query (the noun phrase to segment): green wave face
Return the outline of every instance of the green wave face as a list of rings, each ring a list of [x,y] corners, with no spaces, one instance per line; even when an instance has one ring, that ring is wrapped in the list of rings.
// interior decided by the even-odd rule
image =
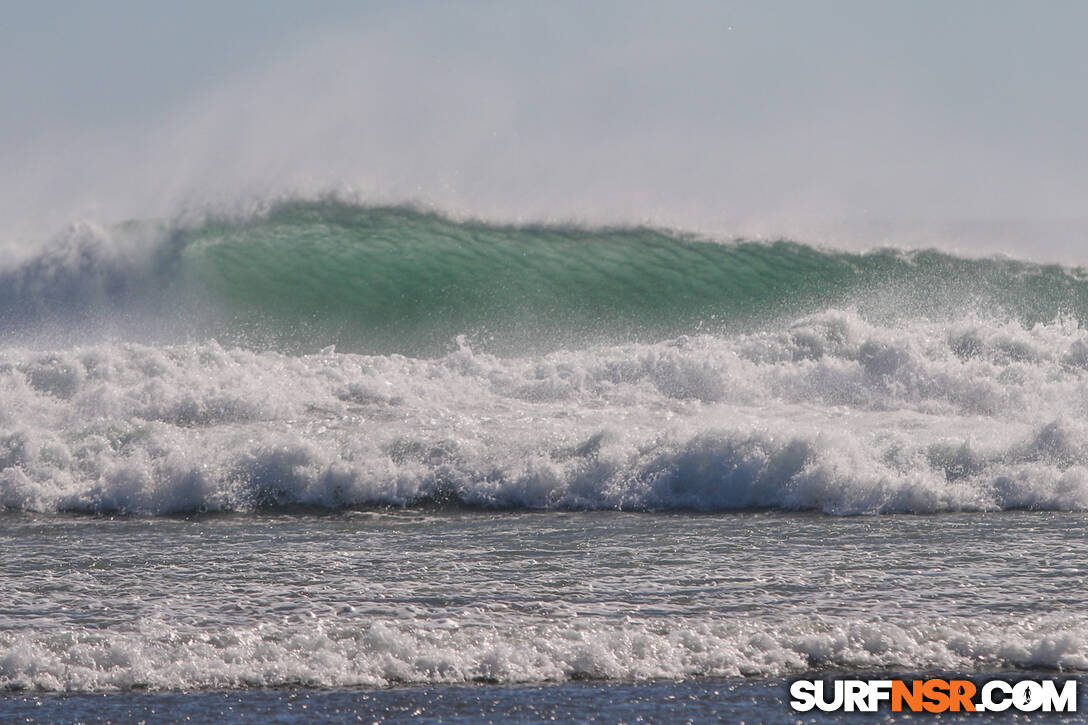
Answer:
[[[457,334],[470,334],[476,346],[501,352],[547,349],[576,343],[658,339],[690,333],[747,329],[830,306],[853,305],[872,318],[939,317],[971,310],[989,316],[1011,316],[1027,324],[1068,313],[1087,320],[1088,289],[1081,275],[1062,268],[1000,259],[970,260],[932,251],[909,254],[888,250],[865,254],[826,252],[795,243],[714,242],[642,228],[593,230],[554,226],[517,227],[453,222],[442,217],[399,208],[367,208],[327,202],[276,206],[267,216],[237,223],[213,223],[184,232],[182,259],[186,287],[216,300],[227,324],[220,334],[281,345],[337,343],[342,349],[419,354],[443,351]]]
[[[460,224],[435,216],[399,209],[369,209],[331,204],[293,204],[275,209],[267,218],[236,224],[213,225],[192,231],[182,255],[189,286],[206,289],[229,310],[238,329],[340,342],[350,348],[411,352],[430,351],[448,345],[452,336],[468,332],[482,346],[503,350],[548,347],[586,340],[611,341],[669,336],[753,319],[826,295],[857,276],[850,260],[838,260],[796,244],[729,246],[674,237],[649,229],[591,231],[558,227],[500,227],[474,223]]]
[[[589,229],[570,226],[501,226],[476,222],[463,223],[405,208],[373,208],[328,201],[293,201],[244,220],[217,220],[155,232],[159,238],[142,240],[153,251],[109,259],[83,248],[79,254],[46,254],[19,269],[0,274],[0,316],[9,328],[66,317],[86,326],[88,317],[140,317],[145,330],[248,346],[306,352],[335,343],[340,351],[429,355],[448,351],[457,335],[467,335],[474,349],[503,353],[540,351],[581,344],[663,339],[691,333],[750,331],[833,306],[850,306],[877,322],[974,314],[1031,324],[1064,314],[1088,320],[1088,286],[1081,271],[1002,259],[966,259],[934,251],[908,253],[890,250],[860,254],[826,251],[791,242],[716,242],[645,228]],[[152,234],[147,228],[130,225],[129,234]]]

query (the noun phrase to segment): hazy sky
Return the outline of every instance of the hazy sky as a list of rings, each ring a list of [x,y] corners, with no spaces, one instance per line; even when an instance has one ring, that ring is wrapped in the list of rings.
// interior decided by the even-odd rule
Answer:
[[[7,236],[39,234],[73,220],[168,216],[183,208],[229,206],[272,195],[349,189],[364,201],[418,201],[455,213],[500,218],[656,223],[726,234],[785,236],[850,246],[931,243],[1088,263],[1085,200],[1088,196],[1088,52],[1084,48],[1088,3],[917,2],[571,3],[118,2],[3,2],[0,14],[0,227]]]

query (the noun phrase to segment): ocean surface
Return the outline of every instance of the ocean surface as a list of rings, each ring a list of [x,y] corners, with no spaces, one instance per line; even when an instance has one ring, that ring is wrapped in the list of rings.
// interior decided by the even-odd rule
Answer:
[[[497,225],[416,210],[297,200],[234,216],[73,226],[47,244],[24,248],[0,265],[0,720],[41,722],[212,719],[287,722],[425,718],[450,722],[547,720],[789,722],[822,720],[788,710],[788,683],[796,677],[896,674],[1084,678],[1088,668],[1088,341],[1088,271],[1004,258],[970,259],[935,250],[846,253],[785,241],[717,240],[659,229]],[[1061,722],[1062,718],[1023,715],[1003,720]]]

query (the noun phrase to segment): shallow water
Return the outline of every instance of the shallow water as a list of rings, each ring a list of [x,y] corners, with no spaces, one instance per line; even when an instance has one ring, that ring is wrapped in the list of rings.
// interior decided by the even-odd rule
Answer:
[[[580,680],[631,681],[709,677],[779,678],[806,672],[1088,670],[1088,542],[1081,513],[1008,512],[914,516],[846,517],[770,512],[706,515],[587,512],[496,513],[394,510],[334,514],[220,515],[191,519],[5,514],[0,537],[5,554],[0,572],[0,686],[32,691],[199,690],[301,686],[326,688],[480,682],[508,684]]]
[[[809,722],[832,723],[890,723],[911,720],[909,716],[887,712],[864,717],[856,713],[830,714],[803,714],[790,712],[785,704],[788,682],[778,678],[702,678],[690,680],[635,683],[580,682],[542,685],[406,686],[384,689],[297,690],[285,689],[152,694],[98,695],[0,695],[0,709],[14,720],[30,722],[202,722],[225,721],[246,723],[431,722],[456,723],[505,722],[656,722],[784,725]],[[941,722],[969,722],[1062,723],[1083,721],[1082,714],[1007,713],[1000,716],[976,714],[942,715]],[[1088,708],[1084,677],[1079,678],[1079,713]]]

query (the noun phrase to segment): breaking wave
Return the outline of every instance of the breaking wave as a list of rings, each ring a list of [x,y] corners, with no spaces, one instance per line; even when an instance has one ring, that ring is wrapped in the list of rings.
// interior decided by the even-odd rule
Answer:
[[[19,510],[165,514],[307,506],[323,508],[456,505],[501,509],[733,510],[763,508],[847,514],[1033,509],[1088,510],[1088,333],[1071,321],[1024,326],[971,319],[887,327],[867,322],[855,312],[830,310],[800,319],[780,331],[684,337],[651,344],[601,345],[540,355],[501,357],[467,347],[433,359],[339,353],[296,355],[225,348],[214,342],[170,346],[106,343],[60,350],[0,349],[0,506]]]
[[[589,229],[572,226],[510,226],[458,221],[406,208],[374,208],[333,201],[288,201],[254,215],[181,224],[131,222],[106,229],[78,224],[51,244],[0,268],[0,323],[9,341],[56,344],[108,338],[160,343],[217,339],[221,344],[309,353],[334,343],[343,351],[434,356],[447,352],[455,335],[470,334],[475,350],[504,353],[541,352],[594,343],[653,342],[684,334],[748,332],[832,307],[853,306],[868,318],[888,323],[914,318],[949,319],[969,310],[1028,326],[1064,315],[1088,320],[1088,281],[1083,270],[1004,259],[967,259],[936,251],[881,250],[860,254],[823,250],[791,242],[714,241],[650,228]]]

